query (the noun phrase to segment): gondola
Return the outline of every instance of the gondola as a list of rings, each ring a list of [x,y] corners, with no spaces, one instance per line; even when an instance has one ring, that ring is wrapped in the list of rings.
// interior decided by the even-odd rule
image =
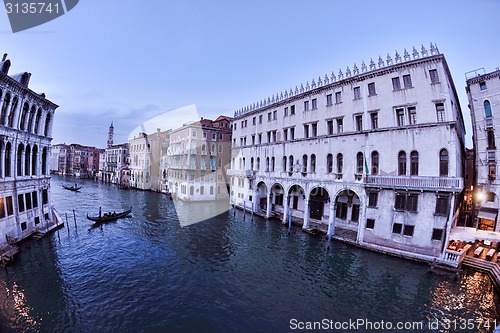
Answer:
[[[83,187],[81,186],[78,187],[75,183],[74,187],[73,185],[69,186],[65,185],[62,185],[63,188],[68,190],[77,192],[78,191]]]
[[[90,220],[94,221],[96,223],[100,223],[114,221],[121,218],[127,217],[131,212],[132,208],[129,208],[131,209],[125,211],[116,213],[116,212],[110,213],[112,212],[101,214],[101,209],[99,215],[100,216],[89,216],[87,212],[87,219]]]

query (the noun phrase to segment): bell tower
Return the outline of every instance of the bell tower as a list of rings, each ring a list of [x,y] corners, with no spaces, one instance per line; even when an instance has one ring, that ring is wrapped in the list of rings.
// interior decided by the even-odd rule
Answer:
[[[108,139],[107,144],[108,148],[112,146],[113,145],[113,141],[114,129],[113,122],[112,122],[109,128],[108,135]]]

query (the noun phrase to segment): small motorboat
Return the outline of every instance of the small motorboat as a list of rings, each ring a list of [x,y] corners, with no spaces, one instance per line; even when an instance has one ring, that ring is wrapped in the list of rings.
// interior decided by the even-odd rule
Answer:
[[[117,212],[110,212],[102,214],[101,211],[101,207],[99,210],[99,215],[97,216],[89,216],[87,212],[87,219],[90,220],[94,221],[96,223],[101,223],[105,222],[114,221],[118,219],[126,217],[131,213],[132,207],[130,209],[125,211],[116,213]]]
[[[77,184],[69,186],[67,185],[62,185],[63,188],[68,190],[77,192],[78,191],[83,187],[81,186],[77,186]]]

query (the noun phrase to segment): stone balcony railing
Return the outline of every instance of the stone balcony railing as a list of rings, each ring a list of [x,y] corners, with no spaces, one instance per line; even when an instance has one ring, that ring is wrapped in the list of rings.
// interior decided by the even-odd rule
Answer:
[[[445,252],[444,258],[444,262],[445,264],[454,268],[458,268],[465,258],[467,253],[467,251],[462,250],[456,251],[448,249],[446,249]]]
[[[463,188],[463,178],[447,177],[437,177],[415,176],[387,176],[367,175],[366,178],[365,183],[371,185],[386,188],[403,188],[420,190],[423,189],[439,190],[439,189],[456,192],[460,192]]]

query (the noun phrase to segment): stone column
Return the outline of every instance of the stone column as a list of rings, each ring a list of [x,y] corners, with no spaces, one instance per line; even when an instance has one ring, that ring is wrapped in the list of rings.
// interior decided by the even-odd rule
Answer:
[[[267,195],[267,204],[266,215],[266,219],[269,219],[271,215],[272,207],[271,196],[271,192],[269,191]]]
[[[290,196],[287,194],[284,198],[284,210],[282,224],[286,224],[288,223],[289,205]]]
[[[329,220],[328,231],[328,235],[329,237],[335,234],[335,205],[334,203],[330,203],[329,212]]]
[[[304,220],[302,229],[306,229],[309,228],[310,224],[310,216],[309,205],[309,201],[308,199],[304,199],[304,209],[303,220]]]

